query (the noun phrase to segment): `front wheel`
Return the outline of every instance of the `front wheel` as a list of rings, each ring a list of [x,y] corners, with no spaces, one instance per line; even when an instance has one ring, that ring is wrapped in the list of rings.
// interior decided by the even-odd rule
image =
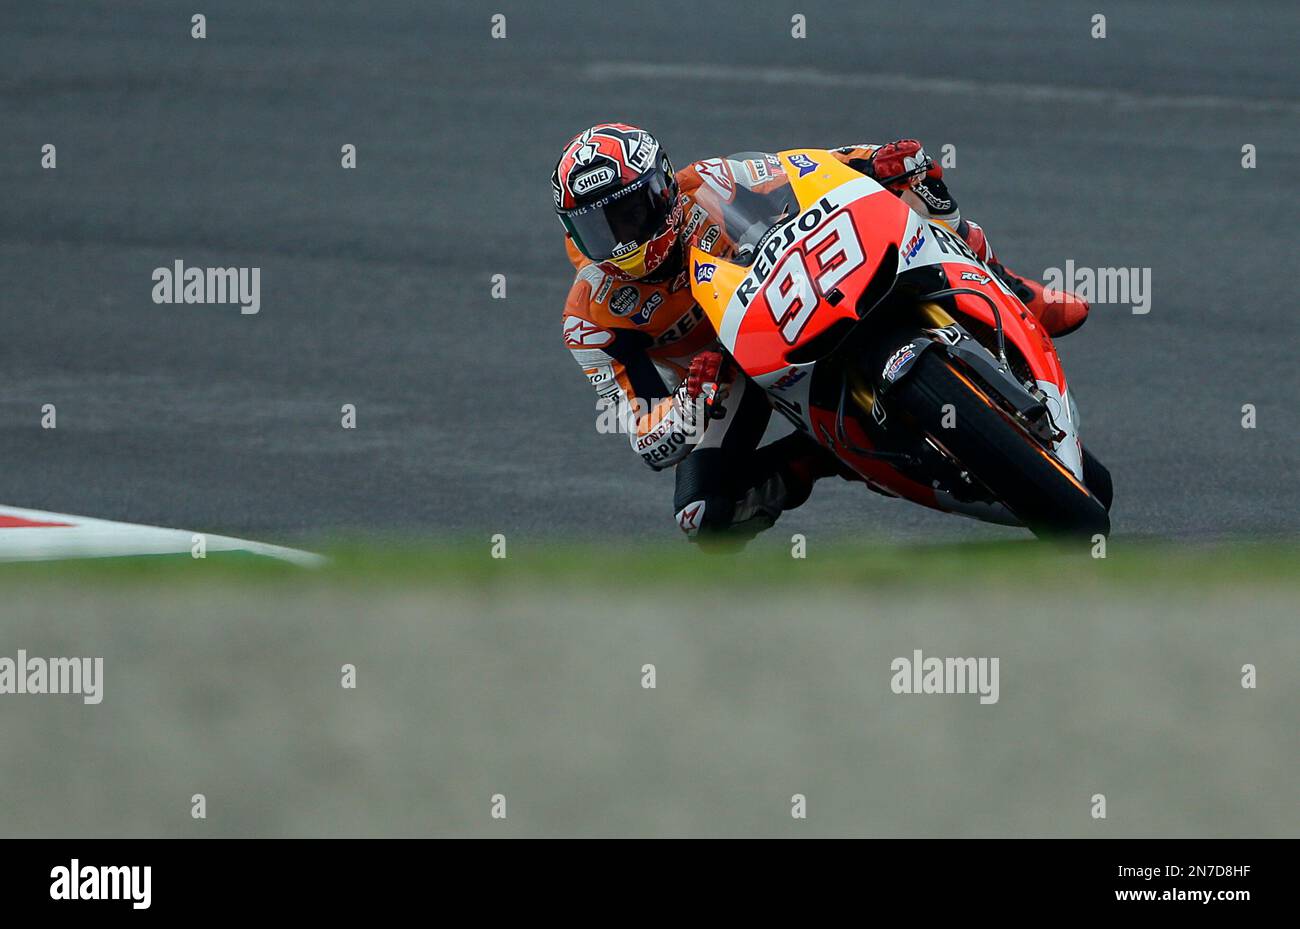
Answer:
[[[1110,524],[1107,509],[1072,472],[1037,442],[990,398],[986,391],[954,365],[938,348],[924,352],[907,375],[892,389],[893,407],[913,418],[919,429],[1008,507],[1037,536],[1089,536],[1109,533]]]

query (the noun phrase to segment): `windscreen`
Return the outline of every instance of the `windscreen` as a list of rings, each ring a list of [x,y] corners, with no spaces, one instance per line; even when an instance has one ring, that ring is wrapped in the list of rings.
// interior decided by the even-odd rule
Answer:
[[[759,152],[741,152],[727,157],[741,183],[735,184],[735,197],[721,206],[727,238],[734,244],[734,253],[727,259],[743,266],[751,265],[757,253],[757,246],[767,232],[779,223],[798,213],[799,207],[792,188],[776,156]]]

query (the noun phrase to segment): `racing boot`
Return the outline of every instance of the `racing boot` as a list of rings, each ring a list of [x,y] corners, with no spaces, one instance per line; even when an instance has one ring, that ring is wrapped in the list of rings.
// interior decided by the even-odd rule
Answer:
[[[1073,332],[1082,326],[1087,319],[1090,308],[1089,303],[1076,295],[1067,291],[1055,291],[1048,295],[1044,285],[1032,279],[1019,277],[997,261],[989,263],[990,269],[1015,292],[1017,296],[1044,327],[1052,337],[1057,338]]]
[[[1077,330],[1086,321],[1090,308],[1089,303],[1071,292],[1057,291],[1047,295],[1044,285],[1033,279],[1021,277],[1007,269],[995,256],[981,227],[976,223],[964,220],[958,226],[958,232],[976,254],[1019,298],[1053,338],[1063,336]]]
[[[847,480],[861,479],[830,453],[797,431],[751,453],[746,460],[727,467],[721,448],[696,449],[677,466],[677,484],[674,502],[678,527],[702,548],[717,551],[736,551],[761,532],[772,527],[783,512],[797,508],[807,501],[816,481],[837,474]]]

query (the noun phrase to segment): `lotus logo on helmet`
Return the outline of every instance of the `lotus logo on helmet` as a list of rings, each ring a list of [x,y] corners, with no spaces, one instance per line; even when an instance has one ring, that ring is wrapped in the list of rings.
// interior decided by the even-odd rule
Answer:
[[[616,179],[617,175],[613,168],[607,165],[602,165],[594,169],[577,176],[572,183],[572,187],[575,194],[582,195],[590,192],[595,189],[608,184]]]
[[[623,148],[625,161],[634,171],[643,172],[652,165],[659,150],[657,142],[649,133],[636,129],[627,130],[612,126],[606,126],[601,129],[601,135],[618,139]]]
[[[716,264],[712,263],[697,262],[695,266],[695,282],[702,283],[712,281],[716,270]]]
[[[634,251],[640,246],[634,241],[616,244],[612,252],[612,257],[617,258]]]
[[[654,144],[645,133],[640,133],[629,142],[627,149],[628,153],[627,157],[628,163],[638,171],[645,171],[653,162],[658,146]]]

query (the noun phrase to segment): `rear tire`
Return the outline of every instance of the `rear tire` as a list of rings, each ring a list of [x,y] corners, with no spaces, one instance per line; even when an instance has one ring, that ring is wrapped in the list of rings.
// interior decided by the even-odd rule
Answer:
[[[941,350],[933,348],[924,352],[907,375],[891,390],[895,408],[912,416],[920,430],[952,455],[976,479],[996,496],[1034,533],[1040,537],[1108,535],[1110,524],[1106,507],[1091,491],[994,403],[980,386],[958,370]],[[944,429],[945,406],[951,404],[955,414],[955,427]]]

